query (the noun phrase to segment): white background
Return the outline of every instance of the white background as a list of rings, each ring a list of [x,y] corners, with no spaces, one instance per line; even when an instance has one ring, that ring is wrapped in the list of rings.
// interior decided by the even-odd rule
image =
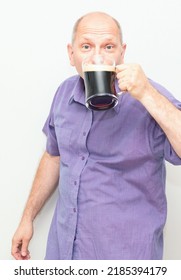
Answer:
[[[71,0],[64,1],[56,0],[0,0],[0,142],[0,259],[11,260],[11,239],[18,224],[27,198],[38,163],[45,147],[45,137],[41,131],[43,125],[47,117],[54,93],[62,80],[76,72],[69,64],[66,46],[70,41],[73,24],[84,13],[97,10],[107,12],[119,20],[123,28],[124,40],[127,44],[127,50],[125,62],[135,62],[140,63],[148,76],[165,86],[174,94],[177,99],[181,100],[181,72],[180,68],[181,62],[181,0],[97,0],[93,1]],[[181,259],[181,202],[181,167],[175,167],[167,164],[167,173],[168,218],[164,233],[165,244],[164,259]],[[30,246],[32,259],[44,259],[46,240],[56,198],[56,191],[35,221],[35,234]]]

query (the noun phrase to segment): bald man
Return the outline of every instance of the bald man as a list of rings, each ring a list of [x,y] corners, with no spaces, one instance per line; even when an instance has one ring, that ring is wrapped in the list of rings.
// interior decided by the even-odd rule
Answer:
[[[163,251],[163,229],[166,221],[165,170],[165,160],[175,164],[181,164],[181,103],[177,100],[163,87],[157,83],[147,78],[141,67],[137,64],[124,64],[124,57],[126,46],[123,42],[121,28],[117,20],[107,14],[99,12],[93,12],[83,16],[75,23],[72,36],[72,42],[67,46],[70,62],[77,70],[77,75],[66,79],[59,87],[54,97],[50,112],[43,129],[47,137],[47,145],[39,166],[18,228],[13,238],[12,245],[12,254],[15,259],[30,259],[28,247],[33,234],[33,221],[54,190],[58,185],[58,197],[49,233],[45,259],[57,259],[61,260],[74,259],[162,259]],[[111,109],[103,111],[88,110],[85,104],[85,92],[82,68],[82,62],[85,57],[94,54],[103,54],[112,57],[116,62],[116,68],[117,78],[115,82],[116,92],[124,92],[118,99],[118,105]]]

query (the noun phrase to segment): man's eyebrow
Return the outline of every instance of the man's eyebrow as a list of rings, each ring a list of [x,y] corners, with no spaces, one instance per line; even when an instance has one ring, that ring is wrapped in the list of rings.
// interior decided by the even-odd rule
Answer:
[[[92,38],[85,37],[81,37],[80,41],[90,41],[91,39]]]

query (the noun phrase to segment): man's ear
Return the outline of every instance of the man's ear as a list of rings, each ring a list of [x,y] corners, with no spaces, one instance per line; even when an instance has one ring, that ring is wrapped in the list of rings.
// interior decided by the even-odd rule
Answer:
[[[70,64],[73,66],[75,66],[74,61],[73,52],[73,48],[71,44],[68,44],[67,47],[67,49],[69,57]]]
[[[126,43],[122,44],[122,49],[121,58],[123,64],[124,62],[124,58],[126,50],[126,44],[124,44]]]

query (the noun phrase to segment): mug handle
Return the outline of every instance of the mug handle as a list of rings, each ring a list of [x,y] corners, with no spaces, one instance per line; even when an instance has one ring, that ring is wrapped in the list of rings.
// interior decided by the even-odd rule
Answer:
[[[125,91],[121,91],[115,94],[119,95],[117,96],[121,96],[124,92]]]

